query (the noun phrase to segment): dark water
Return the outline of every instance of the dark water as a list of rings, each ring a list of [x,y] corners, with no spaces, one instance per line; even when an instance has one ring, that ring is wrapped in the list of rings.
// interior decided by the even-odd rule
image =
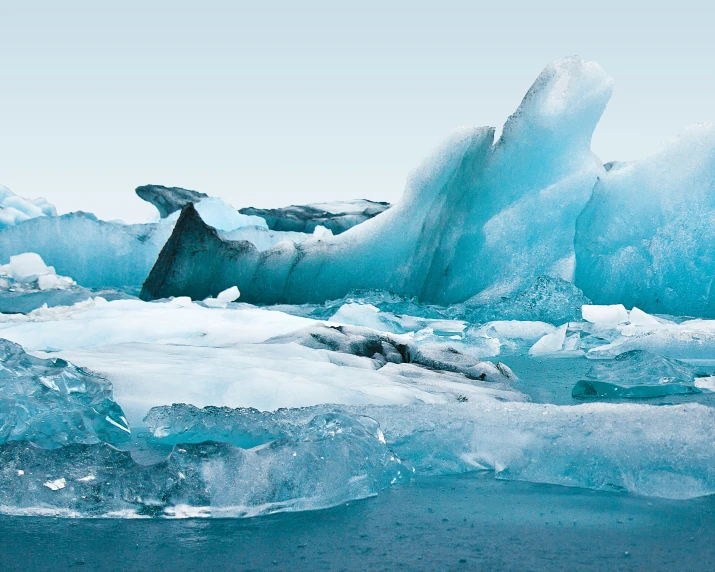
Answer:
[[[395,570],[584,570],[715,571],[715,498],[709,497],[686,501],[671,501],[527,483],[498,481],[488,474],[469,475],[423,479],[411,485],[384,491],[377,497],[322,511],[282,514],[243,520],[107,520],[0,517],[0,571],[87,570]]]

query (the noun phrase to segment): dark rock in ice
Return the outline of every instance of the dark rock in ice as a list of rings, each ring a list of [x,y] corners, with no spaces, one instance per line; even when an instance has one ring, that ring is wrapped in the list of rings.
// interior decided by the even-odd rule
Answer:
[[[261,209],[250,207],[239,209],[240,214],[264,217],[270,230],[313,233],[317,226],[322,226],[330,230],[335,234],[339,234],[381,213],[391,207],[390,203],[365,200],[356,200],[326,204],[304,205],[294,205],[282,208],[270,209]]]
[[[193,299],[203,300],[235,285],[238,279],[243,281],[250,280],[252,265],[244,265],[247,258],[255,263],[264,256],[253,244],[247,241],[232,241],[223,239],[217,230],[204,222],[191,202],[183,208],[173,232],[161,251],[143,286],[140,296],[144,301],[175,296],[189,296]],[[224,263],[227,259],[237,262],[236,266],[227,267]],[[261,301],[255,297],[248,297],[247,302]]]
[[[435,371],[459,373],[470,379],[493,382],[508,382],[516,377],[505,364],[484,362],[449,345],[437,344],[425,344],[420,347],[404,339],[367,328],[355,326],[335,326],[317,325],[301,329],[291,333],[269,339],[263,343],[276,344],[293,342],[314,349],[323,349],[335,352],[369,358],[374,362],[377,370],[388,363],[400,364],[405,363],[413,364]]]
[[[103,442],[115,445],[125,444],[129,439],[130,431],[122,410],[113,399],[113,389],[111,383],[102,377],[58,358],[43,359],[29,355],[18,345],[0,338],[0,444],[10,441],[25,440],[47,449],[74,443],[89,444]]]
[[[140,198],[154,205],[160,213],[161,218],[165,218],[171,214],[182,209],[187,203],[197,202],[209,197],[206,194],[191,190],[175,187],[168,187],[160,185],[150,185],[138,186],[135,191]]]

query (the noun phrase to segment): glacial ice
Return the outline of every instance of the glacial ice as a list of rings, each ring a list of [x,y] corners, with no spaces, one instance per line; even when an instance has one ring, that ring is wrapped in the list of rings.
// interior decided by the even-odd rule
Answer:
[[[589,200],[596,179],[606,171],[590,150],[591,134],[611,94],[611,81],[597,64],[567,57],[548,66],[540,75],[513,116],[508,119],[498,142],[493,144],[494,128],[463,129],[454,133],[409,179],[401,202],[381,214],[331,239],[309,239],[298,245],[283,243],[262,253],[245,243],[228,243],[204,225],[193,208],[185,207],[175,230],[144,285],[142,297],[148,299],[184,295],[200,300],[232,285],[238,286],[247,302],[276,303],[321,302],[342,297],[354,290],[384,290],[440,304],[464,301],[477,295],[481,303],[492,302],[527,286],[542,275],[573,279],[575,219]]]
[[[148,466],[137,463],[130,454],[102,445],[73,445],[52,451],[37,449],[23,442],[0,445],[0,512],[19,514],[51,514],[65,516],[148,516],[184,517],[190,516],[243,517],[282,511],[313,510],[373,495],[391,484],[410,481],[410,473],[385,443],[377,425],[372,419],[341,412],[316,413],[313,417],[293,423],[290,434],[255,448],[245,449],[221,442],[184,443],[176,445],[165,460]],[[46,486],[60,480],[63,486]]]
[[[4,339],[0,339],[0,443],[25,440],[45,448],[55,448],[70,444],[91,444],[101,442],[117,445],[127,444],[130,431],[122,409],[113,399],[112,386],[108,380],[60,359],[42,359],[26,354],[21,347]]]
[[[55,207],[42,198],[32,200],[23,198],[16,195],[7,188],[0,185],[0,229],[18,224],[30,219],[40,217],[52,217],[57,215]]]
[[[650,313],[715,317],[715,291],[712,287],[713,282],[715,239],[715,195],[713,186],[715,173],[715,125],[702,125],[689,128],[653,155],[612,170],[602,176],[594,188],[592,197],[578,219],[576,227],[576,283],[595,303],[621,303],[627,306],[636,306]]]
[[[639,494],[669,498],[689,498],[715,493],[715,414],[714,409],[695,404],[666,407],[626,404],[593,404],[564,407],[540,404],[492,402],[488,405],[468,403],[400,406],[326,406],[269,413],[178,405],[153,409],[146,418],[151,434],[157,443],[200,442],[211,440],[235,439],[239,446],[244,439],[247,446],[291,434],[289,420],[306,420],[319,413],[335,412],[366,416],[376,421],[387,444],[401,460],[418,474],[447,474],[475,470],[492,470],[497,477],[607,490],[625,490]]]

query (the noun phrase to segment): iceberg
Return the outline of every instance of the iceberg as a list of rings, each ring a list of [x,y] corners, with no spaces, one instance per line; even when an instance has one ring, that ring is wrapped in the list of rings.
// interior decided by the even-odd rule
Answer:
[[[251,215],[261,217],[266,221],[270,230],[313,234],[317,228],[322,227],[337,235],[387,210],[391,205],[385,202],[377,202],[364,200],[340,201],[328,203],[319,203],[304,205],[293,205],[288,207],[273,209],[261,209],[250,207],[243,208],[238,211],[245,215]]]
[[[141,292],[144,299],[186,295],[198,300],[237,284],[245,301],[253,303],[309,303],[341,298],[354,290],[383,290],[429,302],[443,304],[462,302],[479,294],[481,302],[501,299],[545,275],[569,280],[573,279],[575,220],[588,201],[596,180],[607,172],[590,150],[591,135],[611,94],[611,81],[597,64],[567,57],[548,66],[539,76],[517,110],[505,124],[499,142],[493,143],[494,128],[459,129],[409,178],[404,195],[396,206],[333,238],[307,240],[298,245],[283,243],[262,253],[248,243],[226,241],[204,224],[191,204],[184,207],[171,239],[167,242]]]
[[[605,304],[623,303],[627,306],[637,306],[648,313],[715,317],[715,290],[713,286],[715,238],[715,195],[713,191],[715,167],[715,125],[702,125],[686,129],[678,138],[668,143],[656,154],[609,171],[600,177],[590,200],[577,220],[575,245],[576,253],[575,283],[594,303]]]
[[[128,444],[130,430],[122,409],[113,399],[112,383],[100,376],[58,358],[43,359],[28,355],[20,346],[0,338],[0,444],[10,441],[27,441],[44,448],[55,448],[70,444],[81,444],[108,443],[116,446]]]
[[[52,217],[57,215],[55,207],[42,198],[32,200],[20,197],[11,192],[8,188],[0,185],[0,229],[12,226],[31,219],[39,217]]]

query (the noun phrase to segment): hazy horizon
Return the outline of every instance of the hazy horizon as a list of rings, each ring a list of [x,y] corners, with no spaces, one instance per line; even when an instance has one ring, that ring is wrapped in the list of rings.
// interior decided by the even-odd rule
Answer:
[[[256,6],[243,3],[207,2],[200,9],[185,2],[126,3],[100,6],[89,2],[5,4],[0,8],[0,44],[6,57],[0,60],[3,81],[0,183],[25,198],[45,197],[62,211],[87,210],[107,219],[148,220],[154,209],[134,195],[134,187],[150,183],[189,188],[224,198],[235,206],[275,207],[290,204],[357,198],[394,201],[401,195],[407,175],[453,129],[464,125],[501,127],[543,68],[557,58],[574,55],[599,62],[615,82],[614,94],[594,135],[592,149],[603,161],[636,159],[653,152],[689,125],[715,121],[712,99],[715,77],[712,61],[715,45],[707,19],[691,2],[645,12],[639,7],[610,1],[585,9],[561,1],[538,7],[519,1],[484,7],[458,2],[441,2],[439,7],[398,1],[387,6],[372,1],[348,8],[320,2]]]

